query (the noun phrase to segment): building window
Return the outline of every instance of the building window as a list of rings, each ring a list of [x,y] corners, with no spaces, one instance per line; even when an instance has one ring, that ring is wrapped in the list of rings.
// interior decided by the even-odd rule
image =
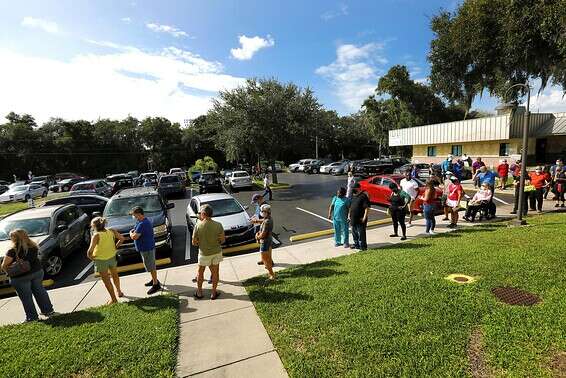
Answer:
[[[427,156],[429,157],[433,157],[437,155],[436,146],[428,146],[427,149]]]
[[[509,156],[509,152],[510,148],[509,147],[509,143],[501,143],[500,145],[499,152],[499,156]]]
[[[454,156],[462,156],[462,145],[452,145],[451,150],[451,154]]]

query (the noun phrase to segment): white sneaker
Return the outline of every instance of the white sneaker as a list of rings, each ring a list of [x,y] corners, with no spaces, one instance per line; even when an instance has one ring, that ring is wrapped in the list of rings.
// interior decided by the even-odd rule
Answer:
[[[434,235],[437,234],[433,231],[431,230],[427,233],[430,235]]]
[[[411,223],[407,223],[406,226],[408,228],[412,227],[413,225]]]

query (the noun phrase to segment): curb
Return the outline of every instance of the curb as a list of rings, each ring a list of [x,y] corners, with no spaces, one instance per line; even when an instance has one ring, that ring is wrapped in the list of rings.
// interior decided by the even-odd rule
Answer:
[[[251,244],[247,244],[228,248],[222,250],[222,254],[224,255],[228,255],[240,252],[252,250],[260,248],[258,243],[249,243]]]
[[[142,270],[146,268],[144,266],[142,262],[128,265],[118,266],[117,269],[118,273],[124,273],[136,270]],[[171,264],[172,261],[171,258],[163,258],[165,259],[160,259],[156,260],[156,266],[161,266]],[[94,276],[98,277],[100,276],[98,272],[95,272]]]
[[[334,229],[329,229],[303,234],[295,235],[290,237],[290,241],[293,242],[305,240],[334,234]],[[374,226],[388,224],[393,222],[389,217],[388,219],[384,219],[368,222],[367,226],[369,227]]]

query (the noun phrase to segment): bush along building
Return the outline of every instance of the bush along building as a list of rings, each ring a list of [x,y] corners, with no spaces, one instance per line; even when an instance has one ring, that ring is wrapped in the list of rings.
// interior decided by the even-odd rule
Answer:
[[[498,108],[496,116],[406,128],[389,131],[389,147],[412,146],[412,162],[417,163],[434,163],[442,161],[450,154],[457,158],[465,154],[474,159],[479,156],[489,166],[495,166],[504,158],[511,162],[520,158],[522,147],[522,134],[523,124],[526,120],[526,112],[523,106],[512,109]],[[531,113],[529,124],[528,165],[542,164],[554,162],[558,158],[566,159],[566,112],[560,113]]]

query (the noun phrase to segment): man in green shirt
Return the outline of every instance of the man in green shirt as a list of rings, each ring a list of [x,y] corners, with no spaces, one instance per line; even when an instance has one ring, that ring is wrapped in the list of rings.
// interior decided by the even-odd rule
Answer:
[[[213,210],[210,206],[205,204],[200,209],[199,215],[200,219],[194,229],[192,236],[192,244],[199,247],[198,266],[197,290],[193,296],[197,299],[203,299],[202,287],[204,279],[204,271],[208,265],[211,272],[212,284],[212,289],[211,300],[218,298],[217,286],[219,281],[219,263],[223,260],[221,244],[225,242],[225,236],[223,226],[218,222],[212,220]]]

